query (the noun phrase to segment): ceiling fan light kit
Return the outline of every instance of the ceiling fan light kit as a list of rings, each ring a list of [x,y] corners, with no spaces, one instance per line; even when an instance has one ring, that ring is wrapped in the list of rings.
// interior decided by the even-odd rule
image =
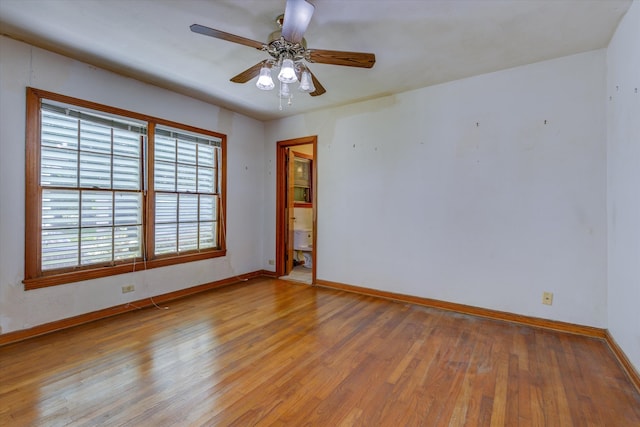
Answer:
[[[305,70],[302,71],[301,76],[299,91],[303,92],[308,93],[314,92],[316,90],[312,80],[310,72],[305,69]]]
[[[283,83],[288,83],[286,84],[294,83],[298,81],[294,67],[293,59],[288,58],[283,59],[280,71],[278,75],[278,79]]]
[[[279,68],[278,76],[279,84],[278,97],[280,101],[279,107],[282,111],[282,99],[286,99],[291,106],[292,94],[290,84],[300,82],[298,90],[313,96],[323,95],[326,91],[304,62],[329,64],[365,68],[372,68],[375,62],[375,55],[371,53],[353,52],[312,49],[307,49],[307,44],[303,36],[311,20],[315,7],[305,0],[287,0],[284,15],[277,16],[276,21],[280,29],[270,34],[268,43],[264,44],[253,40],[197,24],[190,25],[191,31],[197,33],[255,48],[268,53],[272,58],[264,60],[231,78],[232,83],[245,83],[257,76],[256,86],[262,90],[271,90],[275,88],[271,72],[273,67]]]
[[[272,90],[275,86],[271,74],[271,68],[266,64],[261,67],[259,78],[256,83],[257,87],[262,90]]]

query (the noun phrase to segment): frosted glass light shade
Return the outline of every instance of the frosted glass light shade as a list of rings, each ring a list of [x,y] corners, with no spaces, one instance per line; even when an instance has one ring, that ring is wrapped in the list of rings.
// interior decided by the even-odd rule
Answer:
[[[279,97],[285,99],[290,97],[291,95],[289,85],[286,83],[282,83],[280,89],[279,93]]]
[[[299,88],[300,91],[308,93],[314,92],[316,90],[313,84],[313,83],[310,72],[306,70],[304,70],[301,76],[301,80]]]
[[[263,66],[260,71],[260,74],[256,84],[257,87],[262,90],[272,90],[275,86],[271,74],[271,70],[268,66]]]
[[[293,83],[297,81],[297,78],[295,73],[294,64],[291,59],[283,59],[281,69],[278,75],[278,79],[283,83]]]

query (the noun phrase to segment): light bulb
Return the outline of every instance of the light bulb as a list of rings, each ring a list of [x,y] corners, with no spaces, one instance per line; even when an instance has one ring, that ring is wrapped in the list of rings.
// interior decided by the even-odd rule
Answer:
[[[313,83],[310,72],[306,69],[302,72],[301,76],[301,80],[300,85],[298,89],[303,92],[310,93],[315,91],[316,90],[313,84]]]
[[[278,79],[283,83],[293,83],[297,81],[296,73],[295,72],[293,60],[289,59],[283,59],[281,69],[278,75]]]
[[[266,65],[261,68],[259,77],[256,83],[257,87],[262,90],[272,90],[275,86],[273,80],[271,76],[271,69]]]

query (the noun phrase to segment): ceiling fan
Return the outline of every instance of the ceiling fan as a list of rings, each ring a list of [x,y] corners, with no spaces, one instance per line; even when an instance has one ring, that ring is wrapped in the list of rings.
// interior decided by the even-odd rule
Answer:
[[[312,96],[318,96],[327,92],[310,70],[306,63],[318,63],[367,68],[373,67],[375,60],[375,55],[370,53],[339,51],[319,49],[309,49],[303,36],[311,20],[315,7],[305,0],[287,0],[284,15],[277,16],[276,23],[281,27],[269,36],[267,43],[263,43],[194,23],[190,27],[191,31],[197,33],[255,48],[268,53],[270,58],[262,61],[231,78],[232,83],[245,83],[259,75],[257,87],[264,90],[270,90],[275,87],[271,75],[271,69],[275,67],[280,69],[278,76],[280,83],[279,98],[291,100],[289,85],[300,80],[299,90],[308,93]]]

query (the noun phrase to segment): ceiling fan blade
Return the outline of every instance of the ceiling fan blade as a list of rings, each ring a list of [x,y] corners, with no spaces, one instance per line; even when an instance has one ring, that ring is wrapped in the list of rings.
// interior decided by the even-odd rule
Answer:
[[[304,0],[287,0],[282,30],[282,35],[284,39],[292,43],[300,43],[312,17],[315,7],[311,4]]]
[[[235,76],[229,80],[235,83],[245,83],[249,81],[260,74],[260,70],[266,61],[263,61],[247,69]]]
[[[224,40],[244,45],[255,48],[261,50],[263,49],[264,45],[263,43],[228,33],[197,24],[192,24],[190,28],[192,32],[205,35]]]
[[[372,68],[375,63],[375,54],[370,53],[339,51],[317,49],[310,49],[307,51],[308,55],[308,61],[314,63],[319,63],[366,68]]]
[[[307,72],[308,70],[310,74],[315,88],[315,91],[310,93],[310,96],[318,96],[323,94],[326,93],[326,90],[307,66]]]

